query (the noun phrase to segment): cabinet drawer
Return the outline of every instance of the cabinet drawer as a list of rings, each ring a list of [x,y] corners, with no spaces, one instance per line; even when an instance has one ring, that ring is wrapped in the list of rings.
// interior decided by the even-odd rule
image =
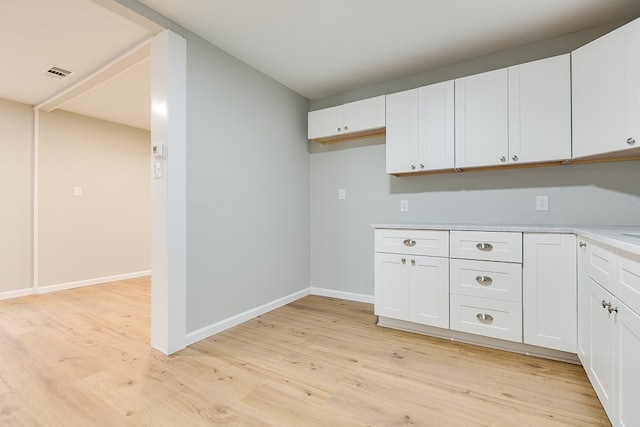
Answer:
[[[522,302],[522,264],[485,261],[454,259],[450,259],[450,291],[456,294],[489,298],[505,301]]]
[[[450,329],[481,335],[517,342],[522,342],[522,308],[520,303],[487,299],[469,296],[451,294],[450,299],[451,304],[450,311]]]
[[[614,253],[613,249],[607,246],[601,246],[591,241],[586,242],[587,265],[586,269],[588,277],[611,293],[617,296],[616,285],[614,278]]]
[[[615,263],[616,271],[615,275],[619,290],[619,300],[625,304],[636,313],[640,314],[640,256],[631,254],[626,254],[616,253]]]
[[[449,257],[449,232],[436,230],[403,230],[377,229],[375,232],[375,251],[377,252],[432,256],[445,257]]]
[[[484,232],[462,231],[450,231],[450,250],[452,258],[459,258],[492,261],[498,261],[522,263],[522,233],[516,232]]]

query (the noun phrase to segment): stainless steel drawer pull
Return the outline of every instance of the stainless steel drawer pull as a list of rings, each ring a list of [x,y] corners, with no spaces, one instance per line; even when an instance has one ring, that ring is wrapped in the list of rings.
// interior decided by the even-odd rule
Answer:
[[[583,248],[587,246],[587,244],[583,242],[580,242],[579,245],[580,248]]]
[[[412,247],[416,245],[416,241],[411,239],[405,239],[403,242],[404,245],[408,247]]]
[[[493,245],[489,243],[477,243],[476,246],[477,249],[483,251],[490,251],[493,249]]]
[[[611,305],[609,305],[608,310],[610,314],[613,312],[618,312],[618,308],[616,307],[611,307]]]
[[[416,263],[415,259],[411,259],[411,265],[414,266],[416,265]]]
[[[492,278],[488,276],[478,275],[480,276],[476,276],[475,280],[480,284],[483,285],[488,286],[492,284]]]
[[[479,321],[483,323],[490,324],[493,322],[493,318],[491,315],[484,313],[478,313],[476,316],[476,317]]]
[[[406,258],[401,258],[401,261],[403,265],[406,264]]]
[[[609,302],[604,301],[606,300],[602,300],[601,304],[603,308],[608,309],[606,308],[611,308],[611,303]]]

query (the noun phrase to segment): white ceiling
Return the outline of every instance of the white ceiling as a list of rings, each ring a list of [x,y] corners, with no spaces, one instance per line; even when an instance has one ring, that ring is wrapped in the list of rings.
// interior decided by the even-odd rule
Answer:
[[[417,73],[480,56],[608,23],[640,16],[640,0],[250,0],[139,0],[145,4],[309,99],[315,99]],[[161,28],[131,17],[116,0],[0,0],[0,50],[5,78],[0,80],[0,97],[36,106],[93,75],[103,76],[88,81],[82,91],[71,92],[58,103],[54,100],[46,105],[141,128],[149,129],[149,61],[137,53],[136,60],[116,72],[105,66],[151,37]],[[44,72],[50,64],[74,71],[73,75],[62,80],[47,77]]]
[[[100,71],[110,74],[109,68],[105,66],[151,37],[153,31],[130,21],[89,0],[0,0],[0,57],[3,61],[4,78],[0,80],[0,98],[11,100],[36,106]],[[121,73],[108,75],[90,85],[91,89],[75,96],[62,105],[62,109],[142,128],[149,128],[149,61],[142,58]],[[46,75],[45,70],[52,65],[69,70],[74,73],[62,80]]]
[[[145,4],[306,97],[314,99],[421,72],[468,59],[624,19],[640,16],[640,0],[278,0],[139,0]]]

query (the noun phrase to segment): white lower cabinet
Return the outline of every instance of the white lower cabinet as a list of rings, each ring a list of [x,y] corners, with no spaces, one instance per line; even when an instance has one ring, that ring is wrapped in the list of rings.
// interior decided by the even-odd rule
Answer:
[[[397,254],[375,253],[375,314],[381,316],[444,328],[449,328],[448,260],[444,258]]]
[[[523,246],[523,339],[525,343],[572,353],[576,353],[577,329],[577,289],[576,266],[576,236],[572,234],[524,233]]]
[[[640,390],[640,256],[572,234],[414,230],[402,229],[376,229],[375,234],[375,312],[378,316],[451,330],[450,334],[468,333],[577,354],[604,409],[614,426],[640,426],[640,406],[637,401]],[[510,344],[522,350],[522,344]],[[403,327],[389,322],[392,327]]]
[[[451,329],[511,341],[522,342],[522,307],[520,302],[504,301],[463,295],[451,294]]]
[[[640,406],[638,403],[638,394],[640,391],[640,315],[634,312],[622,303],[618,308],[618,320],[620,333],[619,337],[618,368],[618,373],[619,383],[617,389],[618,396],[617,411],[618,424],[625,427],[640,426]]]
[[[590,380],[602,405],[610,419],[614,419],[615,369],[614,364],[617,352],[617,341],[616,337],[617,321],[617,313],[609,311],[610,305],[616,307],[618,304],[614,297],[594,281],[590,280],[589,315],[590,319],[589,348],[589,362],[585,369]]]
[[[640,385],[640,256],[631,254],[579,237],[578,252],[580,261],[579,266],[579,287],[580,291],[578,325],[578,353],[590,381],[608,416],[614,426],[640,426],[640,407],[638,400]],[[586,290],[588,298],[582,299]]]
[[[375,315],[443,328],[449,328],[449,268],[447,231],[376,230],[376,250],[374,263]],[[427,256],[422,253],[427,253],[440,256]]]

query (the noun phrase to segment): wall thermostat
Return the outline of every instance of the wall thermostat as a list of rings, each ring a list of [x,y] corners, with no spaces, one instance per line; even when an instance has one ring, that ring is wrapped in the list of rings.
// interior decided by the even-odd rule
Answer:
[[[152,144],[152,156],[155,158],[163,158],[165,154],[164,153],[164,142],[158,142]]]

